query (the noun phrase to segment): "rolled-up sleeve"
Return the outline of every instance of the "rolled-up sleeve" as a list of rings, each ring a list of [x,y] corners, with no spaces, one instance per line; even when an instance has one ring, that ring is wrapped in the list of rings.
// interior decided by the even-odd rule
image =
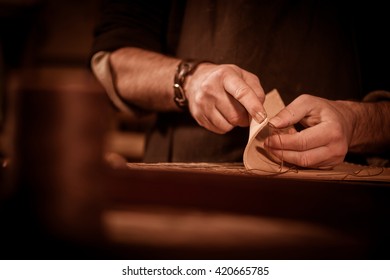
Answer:
[[[147,112],[126,102],[119,96],[113,83],[113,75],[109,59],[111,52],[124,47],[135,47],[158,52],[164,52],[166,45],[166,34],[169,20],[169,12],[171,4],[169,0],[109,0],[105,0],[102,5],[101,18],[94,31],[94,40],[90,55],[90,65],[92,70],[96,77],[104,88],[113,105],[120,111],[132,117],[138,117],[150,112]]]

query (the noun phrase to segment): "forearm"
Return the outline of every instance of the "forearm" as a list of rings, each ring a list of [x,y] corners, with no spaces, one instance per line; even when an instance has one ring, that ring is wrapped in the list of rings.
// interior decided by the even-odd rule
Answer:
[[[349,152],[371,154],[369,153],[380,154],[389,151],[390,137],[390,102],[386,101],[380,102],[360,102],[336,101],[347,107],[351,119],[352,129],[352,134],[349,148]]]
[[[113,82],[117,92],[125,101],[143,109],[154,111],[162,111],[179,110],[173,100],[173,79],[179,59],[169,57],[156,53],[135,48],[122,48],[113,52],[110,57],[110,62],[113,74]]]
[[[261,123],[267,115],[263,107],[264,93],[259,80],[255,75],[235,65],[227,64],[218,65],[211,63],[202,63],[186,77],[183,83],[183,90],[188,102],[188,108],[191,114],[198,124],[215,133],[225,133],[237,126],[249,126],[249,115]],[[113,82],[116,93],[130,104],[149,111],[180,111],[174,100],[173,82],[180,60],[152,52],[133,48],[121,48],[110,55],[110,63],[113,75]]]

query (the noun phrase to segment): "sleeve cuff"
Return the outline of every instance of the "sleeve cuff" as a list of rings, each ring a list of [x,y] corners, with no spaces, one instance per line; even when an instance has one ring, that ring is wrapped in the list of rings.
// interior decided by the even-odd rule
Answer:
[[[113,82],[113,77],[110,62],[110,56],[111,52],[103,51],[99,51],[92,56],[91,63],[91,67],[94,74],[105,90],[109,98],[115,107],[121,112],[131,117],[137,118],[146,114],[147,113],[137,108],[133,108],[122,99],[117,92]]]
[[[390,92],[382,90],[377,90],[379,91],[373,91],[369,93],[363,98],[363,102],[375,102],[386,101],[390,101]]]

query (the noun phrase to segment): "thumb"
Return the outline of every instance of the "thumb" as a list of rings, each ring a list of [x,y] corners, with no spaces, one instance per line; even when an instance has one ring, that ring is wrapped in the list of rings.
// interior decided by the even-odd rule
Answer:
[[[276,115],[274,117],[270,118],[269,123],[275,127],[276,128],[285,128],[289,126],[293,125],[297,123],[303,118],[305,117],[306,111],[307,110],[297,110],[296,105],[294,102],[288,106],[283,109]]]

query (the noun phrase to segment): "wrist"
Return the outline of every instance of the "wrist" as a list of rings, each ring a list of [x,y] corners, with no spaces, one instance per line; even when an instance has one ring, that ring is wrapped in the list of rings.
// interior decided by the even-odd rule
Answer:
[[[358,116],[360,115],[360,111],[361,109],[358,102],[339,100],[340,101],[335,101],[335,103],[338,108],[338,110],[343,117],[344,119],[344,128],[346,132],[348,144],[348,150],[353,149],[356,145],[356,134],[359,128],[358,127]]]
[[[389,107],[390,109],[389,102],[353,102],[353,107],[350,108],[352,109],[355,117],[355,123],[352,140],[350,146],[350,151],[352,152],[369,154],[374,153],[382,153],[387,150],[390,137],[390,132],[388,129],[390,122],[388,117]]]
[[[186,87],[187,79],[194,73],[197,68],[203,61],[189,60],[182,60],[178,65],[175,72],[173,86],[174,91],[174,95],[173,99],[177,106],[181,109],[188,109],[188,102],[186,92]]]
[[[369,153],[375,151],[376,149],[380,149],[381,141],[377,139],[377,135],[381,134],[380,130],[384,128],[379,125],[383,122],[380,106],[376,103],[361,102],[345,101],[340,101],[345,105],[344,108],[345,115],[349,117],[347,120],[349,124],[351,131],[351,137],[349,143],[349,151],[356,153]],[[373,143],[377,143],[374,146]]]

